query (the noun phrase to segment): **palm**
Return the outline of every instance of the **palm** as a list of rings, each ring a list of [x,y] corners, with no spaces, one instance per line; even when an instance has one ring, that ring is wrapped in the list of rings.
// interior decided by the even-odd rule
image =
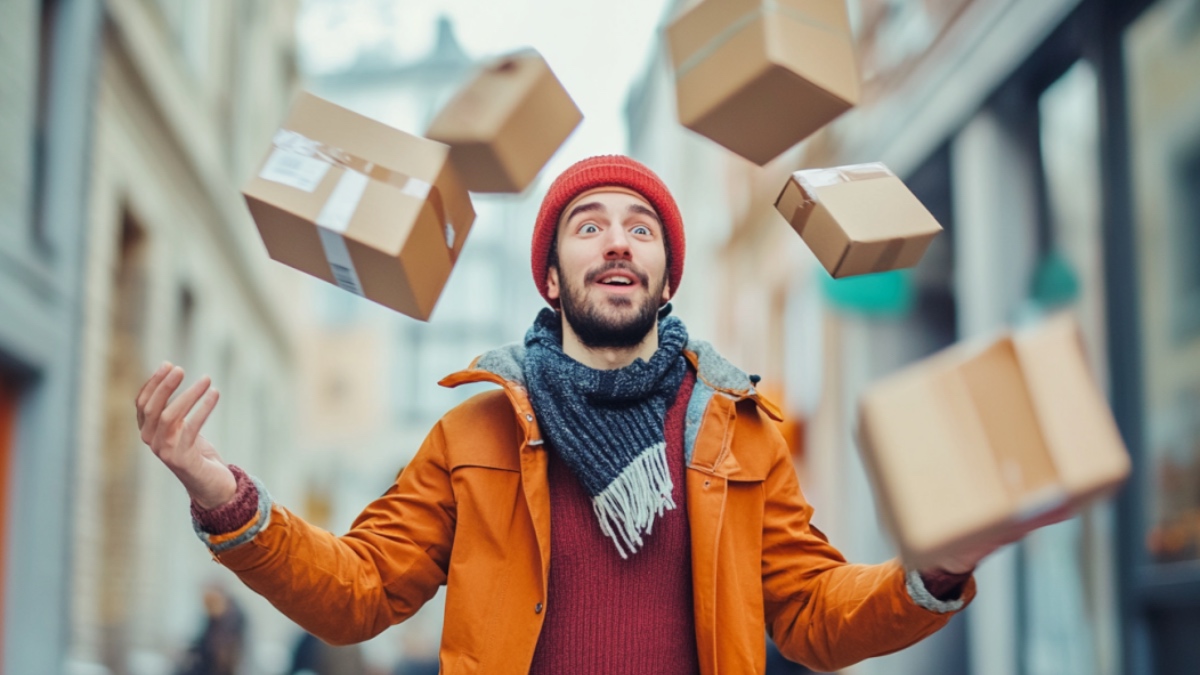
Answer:
[[[183,370],[165,363],[144,385],[136,400],[139,425],[143,440],[160,460],[177,476],[191,497],[203,507],[209,508],[225,503],[236,492],[236,479],[213,445],[199,433],[217,403],[218,396],[207,377],[202,378],[167,404],[183,379]]]

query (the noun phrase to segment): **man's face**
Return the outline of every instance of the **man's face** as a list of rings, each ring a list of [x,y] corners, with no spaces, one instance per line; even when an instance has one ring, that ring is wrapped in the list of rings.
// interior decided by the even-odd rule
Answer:
[[[662,225],[647,200],[628,192],[598,191],[586,194],[569,205],[559,226],[556,245],[557,261],[548,271],[548,296],[559,300],[564,317],[584,345],[592,348],[631,347],[640,343],[655,324],[658,308],[670,298],[666,275],[666,251]]]

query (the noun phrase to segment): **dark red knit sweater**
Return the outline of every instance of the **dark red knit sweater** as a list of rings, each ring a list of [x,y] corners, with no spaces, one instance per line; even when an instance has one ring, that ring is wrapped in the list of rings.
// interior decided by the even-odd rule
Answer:
[[[696,675],[699,671],[694,622],[690,538],[685,489],[684,424],[687,403],[695,383],[695,374],[690,368],[677,396],[666,415],[665,436],[676,507],[657,519],[643,549],[622,560],[613,542],[601,533],[589,496],[580,482],[551,449],[549,457],[549,481],[551,505],[551,552],[546,616],[529,674],[615,675],[634,674]]]

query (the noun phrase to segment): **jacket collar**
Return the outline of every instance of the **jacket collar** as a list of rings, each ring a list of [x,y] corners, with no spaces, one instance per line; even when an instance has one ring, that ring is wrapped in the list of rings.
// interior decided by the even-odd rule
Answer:
[[[782,414],[775,405],[760,394],[750,376],[724,358],[706,341],[692,339],[683,352],[696,370],[701,397],[694,393],[689,407],[687,436],[689,451],[695,436],[699,419],[694,413],[701,413],[711,395],[719,393],[736,401],[747,399],[753,400],[765,414],[777,421],[782,421]],[[522,343],[512,343],[487,352],[473,360],[469,366],[442,379],[438,384],[451,388],[470,383],[491,382],[504,387],[527,429],[527,438],[532,445],[539,445],[541,441],[536,426],[526,392],[524,372],[525,348]]]
[[[450,387],[477,382],[495,382],[503,385],[525,387],[524,365],[526,348],[522,343],[511,343],[485,353],[473,360],[468,368],[449,375],[438,383],[443,386]],[[685,355],[696,370],[699,378],[712,388],[737,398],[758,398],[758,393],[750,376],[724,358],[707,341],[691,339],[685,349]]]

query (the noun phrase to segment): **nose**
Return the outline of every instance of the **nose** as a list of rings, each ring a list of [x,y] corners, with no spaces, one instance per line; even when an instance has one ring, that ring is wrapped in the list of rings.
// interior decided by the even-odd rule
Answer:
[[[631,259],[631,250],[628,234],[623,227],[611,227],[606,230],[605,249],[605,260],[612,260]]]

